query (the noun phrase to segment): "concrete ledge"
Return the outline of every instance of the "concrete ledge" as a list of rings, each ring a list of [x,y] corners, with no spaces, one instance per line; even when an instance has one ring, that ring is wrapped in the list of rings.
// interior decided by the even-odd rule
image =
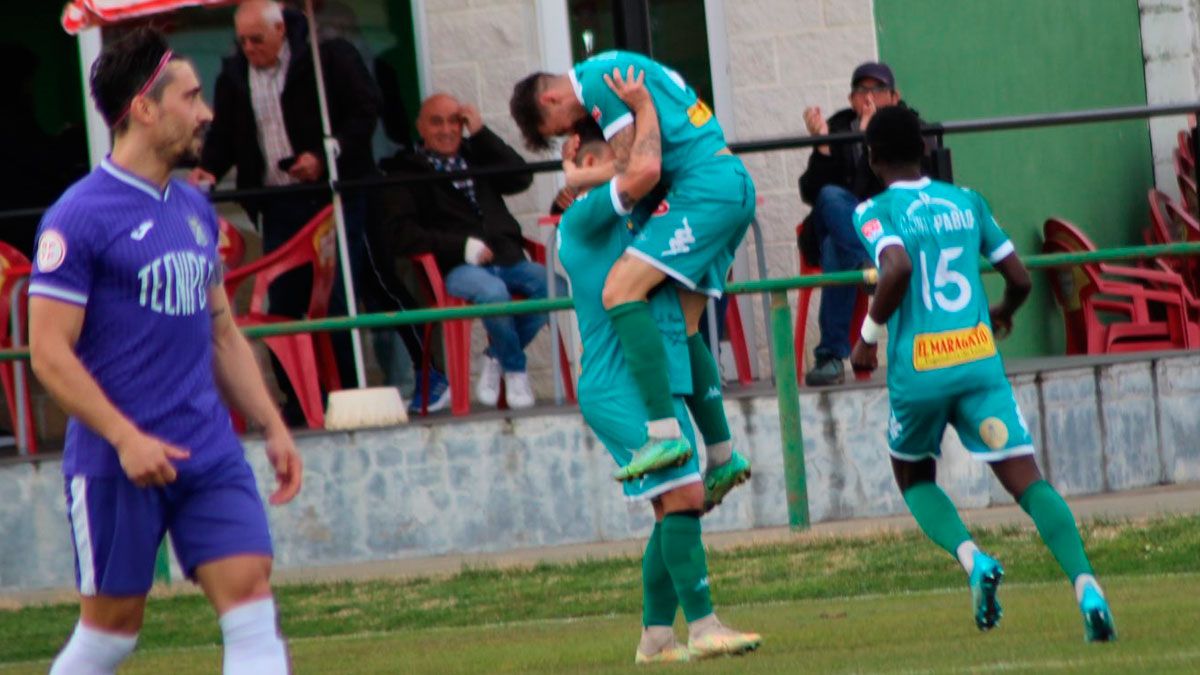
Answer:
[[[637,539],[650,529],[653,517],[645,504],[626,504],[609,477],[611,460],[576,412],[506,416],[501,414],[362,432],[303,434],[297,439],[307,465],[304,490],[292,505],[269,509],[279,571],[458,555],[502,554],[514,550]],[[1162,484],[1200,481],[1200,354],[1172,353],[1153,360],[1104,363],[1013,375],[1014,393],[1030,427],[1047,475],[1068,496],[1128,490]],[[888,416],[887,392],[881,381],[853,387],[801,391],[801,406],[812,520],[817,523],[904,514],[904,505],[892,482],[884,432]],[[0,593],[71,585],[73,564],[58,461],[49,459],[0,465],[0,537]],[[787,515],[776,401],[773,392],[760,389],[746,396],[731,396],[726,405],[736,446],[752,458],[756,470],[749,489],[737,490],[706,522],[707,532],[724,532],[786,526]],[[944,439],[939,481],[962,508],[980,508],[1011,503],[984,465],[968,457],[952,430]],[[258,439],[245,442],[264,494],[273,479]]]

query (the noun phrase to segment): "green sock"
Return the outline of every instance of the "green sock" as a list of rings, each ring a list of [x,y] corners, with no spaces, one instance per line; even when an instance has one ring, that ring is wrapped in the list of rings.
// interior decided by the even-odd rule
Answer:
[[[708,446],[729,441],[731,436],[724,408],[718,367],[702,336],[698,333],[688,337],[688,348],[693,385],[693,394],[685,398],[687,405],[692,414],[705,442]]]
[[[698,511],[667,513],[662,522],[662,554],[687,621],[691,622],[712,614],[713,610],[710,593],[705,551],[701,539],[701,526]]]
[[[620,304],[606,311],[618,336],[627,365],[641,394],[651,421],[675,417],[671,391],[668,376],[666,352],[660,330],[654,320],[647,301],[637,301]]]
[[[661,543],[661,523],[656,523],[647,544],[642,563],[643,577],[643,626],[673,626],[678,605],[678,599],[668,570],[662,554]]]
[[[959,546],[971,538],[954,505],[945,493],[933,482],[924,481],[911,486],[903,493],[903,497],[910,511],[925,534],[935,543],[944,549],[957,559],[957,551]]]
[[[1028,487],[1020,499],[1020,505],[1032,518],[1043,540],[1073,584],[1080,574],[1093,574],[1093,570],[1088,559],[1072,512],[1055,488],[1043,480],[1039,480]]]

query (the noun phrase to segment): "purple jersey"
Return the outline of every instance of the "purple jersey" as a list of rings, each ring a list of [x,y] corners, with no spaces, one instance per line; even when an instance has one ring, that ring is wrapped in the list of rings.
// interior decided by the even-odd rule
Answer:
[[[46,214],[39,226],[37,256],[28,293],[81,306],[86,312],[75,352],[113,404],[144,432],[191,451],[191,458],[179,464],[181,471],[198,470],[243,451],[215,385],[213,370],[212,322],[207,305],[209,286],[220,281],[217,245],[219,231],[216,215],[204,196],[186,184],[172,179],[165,191],[105,160],[90,174],[73,185]],[[100,477],[123,473],[114,447],[74,417],[68,422],[63,469],[65,474]]]

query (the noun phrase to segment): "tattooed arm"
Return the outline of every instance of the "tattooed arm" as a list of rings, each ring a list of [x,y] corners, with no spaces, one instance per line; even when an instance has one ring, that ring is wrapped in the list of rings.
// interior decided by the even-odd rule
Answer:
[[[605,81],[630,108],[634,114],[633,130],[627,127],[616,134],[609,142],[616,154],[617,190],[623,209],[630,210],[641,199],[651,192],[657,184],[661,175],[661,137],[657,114],[652,98],[643,83],[645,72],[634,75],[634,68],[630,67],[624,79],[616,68],[611,76],[605,75]]]

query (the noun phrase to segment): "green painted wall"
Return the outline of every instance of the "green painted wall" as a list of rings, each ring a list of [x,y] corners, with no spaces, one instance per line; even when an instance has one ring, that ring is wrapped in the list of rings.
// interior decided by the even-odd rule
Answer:
[[[903,97],[930,121],[1056,112],[1146,103],[1137,0],[874,0],[880,57],[894,68]],[[1152,158],[1147,122],[1135,121],[1045,129],[947,136],[953,156],[956,183],[981,190],[1022,254],[1040,250],[1042,222],[1051,215],[1067,218],[1084,228],[1100,247],[1138,242],[1147,217],[1145,193],[1153,185]],[[1015,334],[1002,345],[1005,356],[1055,355],[1063,352],[1062,322],[1043,277],[1037,275],[1035,292],[1019,316]],[[988,293],[997,298],[1001,286],[991,280]]]

